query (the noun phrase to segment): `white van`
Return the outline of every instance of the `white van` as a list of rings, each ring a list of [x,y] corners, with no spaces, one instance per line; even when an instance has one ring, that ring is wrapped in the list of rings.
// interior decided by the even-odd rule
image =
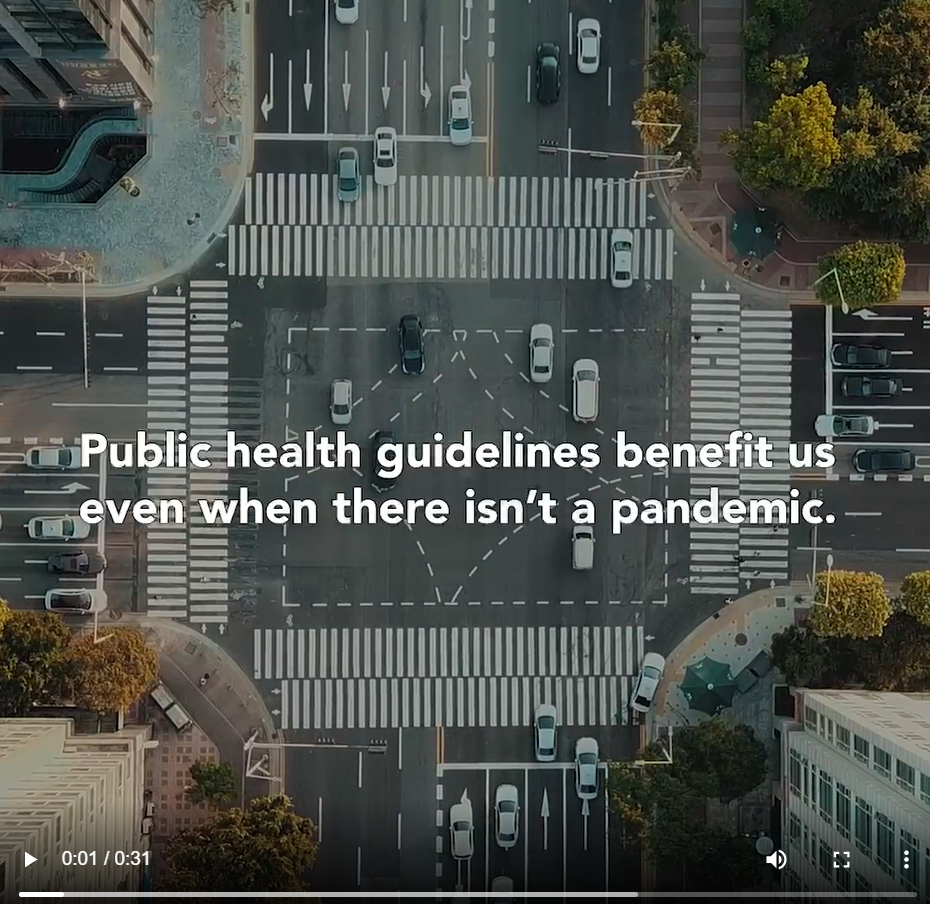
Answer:
[[[599,404],[599,366],[593,359],[579,359],[573,364],[572,379],[572,412],[574,420],[580,422],[593,422],[597,419]]]
[[[188,729],[194,724],[185,710],[179,704],[174,696],[163,683],[159,682],[150,693],[150,697],[169,720],[180,734]]]
[[[594,547],[595,543],[593,526],[587,525],[574,525],[572,531],[572,566],[574,570],[592,570],[594,562]]]

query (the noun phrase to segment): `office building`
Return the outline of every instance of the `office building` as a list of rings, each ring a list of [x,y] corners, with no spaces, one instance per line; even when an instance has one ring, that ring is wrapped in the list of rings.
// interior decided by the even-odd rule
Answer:
[[[143,869],[111,856],[104,864],[105,851],[145,851],[148,845],[144,832],[144,755],[151,736],[151,725],[127,725],[114,732],[87,734],[76,732],[76,722],[67,718],[0,719],[0,900],[14,901],[19,891],[95,891],[138,890]],[[78,863],[77,851],[97,852],[96,862]],[[24,864],[25,851],[38,859],[27,868]],[[63,862],[63,853],[72,852],[72,863]]]
[[[787,866],[782,875],[785,891],[866,893],[917,892],[919,901],[930,900],[930,694],[908,694],[843,690],[796,690],[798,721],[781,724],[781,768],[782,846],[787,855]]]
[[[153,48],[154,0],[0,0],[0,104],[4,108],[105,108],[110,105],[147,104],[153,97],[154,52]]]

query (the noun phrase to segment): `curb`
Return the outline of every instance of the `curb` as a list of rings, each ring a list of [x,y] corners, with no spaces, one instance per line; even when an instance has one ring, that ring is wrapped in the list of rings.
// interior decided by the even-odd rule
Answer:
[[[242,154],[237,174],[226,204],[207,237],[196,244],[182,261],[154,274],[126,283],[114,285],[90,284],[86,285],[86,299],[101,298],[105,299],[120,298],[149,292],[152,287],[193,269],[217,242],[233,217],[243,195],[246,178],[252,168],[254,156],[254,110],[252,100],[252,91],[254,71],[254,23],[251,0],[238,0],[242,27],[243,95],[249,96],[242,113]],[[80,284],[68,283],[60,285],[15,284],[17,291],[6,290],[1,295],[6,298],[52,299],[80,298],[82,294]],[[222,275],[216,278],[226,278],[225,269]]]

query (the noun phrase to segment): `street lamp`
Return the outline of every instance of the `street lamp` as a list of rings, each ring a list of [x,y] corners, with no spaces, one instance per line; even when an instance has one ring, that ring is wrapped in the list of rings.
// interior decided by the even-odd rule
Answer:
[[[645,122],[638,119],[631,120],[631,125],[637,128],[641,128],[644,126],[651,126],[663,128],[668,128],[673,130],[671,137],[667,141],[665,145],[666,147],[670,145],[675,141],[683,126],[677,123],[653,122]]]
[[[685,178],[691,173],[691,166],[681,166],[683,167],[642,171],[635,171],[631,181],[637,182],[644,181],[679,181]]]
[[[86,270],[82,267],[80,268],[81,282],[81,296],[83,352],[83,366],[84,388],[89,389],[88,345],[88,326],[87,307],[86,284]]]
[[[833,276],[836,282],[837,288],[841,303],[841,309],[844,314],[848,314],[850,309],[847,303],[846,303],[837,269],[835,267],[821,276],[812,284],[812,289],[820,282],[830,276]]]
[[[829,604],[832,570],[834,562],[834,556],[829,553],[826,557],[827,572],[825,593],[824,606]]]

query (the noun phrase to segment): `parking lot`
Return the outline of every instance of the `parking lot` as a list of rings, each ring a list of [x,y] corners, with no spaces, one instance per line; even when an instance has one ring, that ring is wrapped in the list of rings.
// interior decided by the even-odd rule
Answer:
[[[442,498],[451,504],[450,522],[443,526],[335,526],[328,502],[335,493],[359,486],[372,498],[370,456],[356,472],[313,469],[288,479],[287,497],[313,497],[320,506],[320,527],[288,527],[287,559],[293,584],[303,570],[314,578],[298,596],[311,592],[328,600],[393,599],[419,585],[422,601],[467,603],[479,599],[650,600],[663,594],[664,547],[661,531],[635,525],[618,538],[609,533],[609,504],[612,498],[662,496],[662,475],[647,469],[616,469],[613,465],[615,431],[625,429],[631,441],[653,442],[660,428],[649,425],[639,410],[657,406],[647,398],[657,377],[643,372],[637,384],[643,392],[631,395],[606,390],[628,381],[636,359],[617,352],[636,340],[607,332],[592,334],[568,329],[555,332],[555,370],[551,383],[533,384],[528,377],[529,327],[470,332],[433,327],[424,320],[426,371],[416,378],[401,373],[395,323],[359,330],[291,329],[278,358],[287,375],[275,415],[282,435],[302,435],[306,429],[334,435],[328,409],[331,380],[344,377],[353,380],[353,417],[346,434],[367,453],[374,430],[393,430],[399,442],[431,442],[438,431],[449,442],[459,441],[463,430],[472,429],[475,442],[500,441],[502,430],[521,432],[526,442],[596,442],[601,446],[602,464],[597,470],[569,469],[408,469],[397,480],[394,498]],[[548,492],[559,502],[559,525],[543,525],[536,506],[527,506],[526,525],[464,525],[464,492],[474,488],[476,497],[526,499],[529,491]],[[569,505],[579,497],[590,497],[600,509],[594,570],[585,572],[571,570]],[[571,417],[570,363],[583,356],[598,360],[603,388],[597,424],[577,424]],[[326,568],[333,579],[322,587]]]
[[[23,464],[24,446],[6,445],[0,452],[0,516],[2,523],[0,534],[0,593],[14,608],[43,609],[46,591],[58,587],[102,587],[108,594],[108,607],[111,611],[132,609],[139,526],[128,525],[91,526],[89,537],[83,540],[33,540],[27,535],[26,524],[34,517],[70,514],[76,517],[81,503],[86,499],[106,494],[112,499],[133,498],[139,494],[134,475],[106,474],[99,469],[40,472],[27,469]],[[101,551],[107,558],[107,567],[99,583],[96,577],[54,576],[48,572],[48,559],[52,554],[79,551]]]
[[[515,892],[568,890],[593,893],[609,888],[608,821],[605,789],[607,772],[606,764],[601,764],[599,796],[593,800],[583,803],[575,792],[573,762],[545,764],[444,764],[442,777],[444,821],[442,888],[447,891],[489,892],[494,879],[503,876],[512,879]],[[512,848],[504,849],[497,842],[494,823],[495,794],[498,787],[507,784],[516,786],[520,808],[520,824],[517,842]],[[463,800],[471,801],[475,835],[474,854],[471,860],[457,861],[451,857],[449,834],[449,807]]]

